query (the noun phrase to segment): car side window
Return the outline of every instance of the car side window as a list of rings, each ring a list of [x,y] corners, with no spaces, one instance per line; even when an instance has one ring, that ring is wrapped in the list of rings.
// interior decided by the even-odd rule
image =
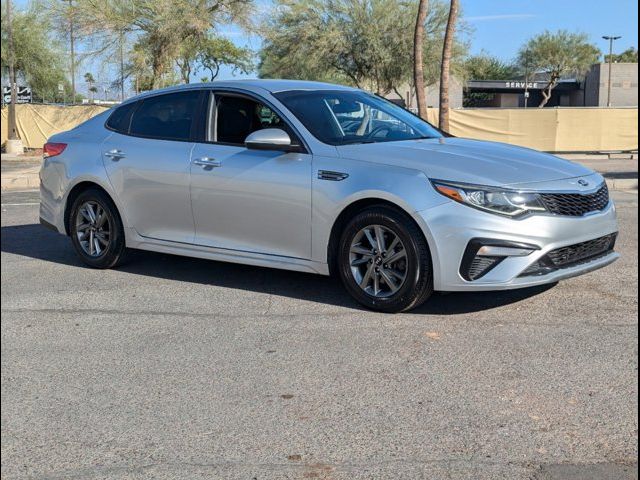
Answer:
[[[115,108],[114,110],[107,120],[106,125],[109,129],[126,134],[128,133],[132,114],[135,109],[137,102],[134,101]]]
[[[216,142],[243,145],[247,136],[255,131],[267,128],[279,128],[285,130],[293,138],[291,130],[278,114],[267,106],[257,101],[248,98],[235,96],[215,95],[215,104],[210,107],[216,109],[215,114],[209,117],[215,117],[215,122],[210,121],[210,129],[207,140]]]
[[[144,99],[136,110],[131,121],[130,134],[144,137],[171,140],[186,141],[190,140],[192,124],[198,110],[200,90],[190,90],[189,91],[166,94],[154,96]]]

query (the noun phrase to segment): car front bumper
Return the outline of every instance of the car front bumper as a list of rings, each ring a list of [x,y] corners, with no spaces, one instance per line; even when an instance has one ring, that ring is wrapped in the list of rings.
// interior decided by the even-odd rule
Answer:
[[[473,291],[514,289],[552,283],[587,273],[611,264],[620,257],[618,253],[610,251],[586,260],[541,275],[521,276],[530,266],[554,250],[592,240],[618,232],[615,206],[612,201],[603,211],[581,217],[572,217],[552,215],[533,215],[520,219],[514,219],[480,211],[452,201],[417,213],[417,219],[427,238],[431,249],[434,272],[434,289],[441,291]],[[475,280],[466,280],[459,271],[466,249],[471,241],[478,238],[529,245],[537,247],[530,254],[522,256],[507,256],[485,274]]]

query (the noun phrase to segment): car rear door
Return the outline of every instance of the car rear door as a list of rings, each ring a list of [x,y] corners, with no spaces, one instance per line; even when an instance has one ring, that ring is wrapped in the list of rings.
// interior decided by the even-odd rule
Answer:
[[[157,239],[181,242],[192,242],[195,230],[191,209],[190,186],[190,155],[194,144],[192,140],[195,133],[195,120],[200,107],[201,96],[205,93],[200,90],[188,90],[147,97],[139,101],[130,114],[130,119],[107,139],[102,146],[103,158],[110,181],[124,208],[127,221],[142,236]]]
[[[244,140],[250,132],[263,128],[276,128],[289,129],[290,135],[296,135],[274,108],[255,96],[220,91],[212,92],[208,104],[207,137],[195,145],[191,154],[191,200],[196,232],[195,243],[203,245],[234,250],[307,259],[311,258],[311,188],[312,156],[308,153],[249,150],[244,145]]]

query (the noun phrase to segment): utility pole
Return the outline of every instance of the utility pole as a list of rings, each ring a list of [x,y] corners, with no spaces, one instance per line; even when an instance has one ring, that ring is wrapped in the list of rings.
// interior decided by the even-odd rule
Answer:
[[[17,92],[17,88],[15,66],[15,53],[13,41],[12,20],[12,4],[11,0],[6,0],[6,7],[7,31],[7,36],[9,63],[10,101],[8,108],[8,140],[6,146],[7,153],[23,153],[23,147],[17,129],[16,114]]]
[[[613,53],[613,42],[621,38],[621,36],[603,36],[602,38],[609,41],[609,66],[608,77],[607,100],[607,107],[611,107],[611,95],[612,75]]]
[[[76,89],[75,86],[75,62],[74,39],[74,16],[72,0],[69,0],[69,25],[70,47],[70,51],[71,63],[70,67],[71,79],[71,103],[74,104],[75,102]]]

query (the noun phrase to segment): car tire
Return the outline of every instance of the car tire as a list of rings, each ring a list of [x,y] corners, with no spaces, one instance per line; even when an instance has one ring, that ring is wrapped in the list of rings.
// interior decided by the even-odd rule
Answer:
[[[112,268],[122,264],[126,260],[127,252],[124,230],[120,216],[115,205],[109,196],[103,190],[92,188],[81,192],[73,202],[70,212],[68,222],[71,239],[76,252],[83,262],[91,267],[102,269]],[[89,210],[93,211],[94,218],[92,222]],[[93,242],[88,241],[93,238]]]
[[[412,219],[399,210],[385,205],[370,207],[356,214],[343,229],[338,246],[337,270],[346,289],[359,303],[370,309],[390,313],[407,311],[418,306],[428,299],[433,292],[433,273],[430,250],[422,232]],[[385,259],[393,261],[389,264],[385,263]],[[383,241],[378,244],[378,237]]]

